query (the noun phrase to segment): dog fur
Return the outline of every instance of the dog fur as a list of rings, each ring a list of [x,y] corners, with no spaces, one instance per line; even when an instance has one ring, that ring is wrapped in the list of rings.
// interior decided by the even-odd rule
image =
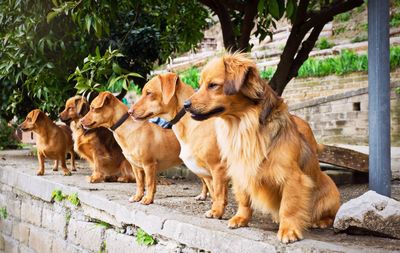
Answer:
[[[237,212],[229,221],[229,227],[234,228],[247,225],[252,213],[252,208],[271,214],[273,219],[279,223],[278,238],[285,243],[296,241],[302,238],[303,231],[309,227],[319,227],[323,228],[331,225],[340,204],[340,195],[334,182],[324,173],[320,169],[316,153],[317,145],[310,145],[296,125],[296,119],[289,114],[287,106],[283,101],[260,76],[255,63],[243,54],[234,53],[214,59],[205,66],[201,74],[200,90],[189,98],[186,103],[191,105],[188,109],[193,118],[199,118],[218,117],[215,124],[218,143],[220,147],[222,156],[228,162],[228,173],[232,179],[235,195],[239,205]]]
[[[73,143],[71,130],[68,126],[55,124],[45,113],[38,109],[35,109],[28,113],[24,122],[20,125],[20,129],[24,131],[33,130],[38,136],[36,141],[37,149],[37,153],[39,164],[39,168],[37,172],[38,176],[44,175],[45,168],[44,163],[45,157],[54,161],[53,171],[58,171],[58,162],[61,161],[61,166],[63,170],[63,174],[66,176],[72,174],[66,165],[66,154],[70,152],[71,158],[72,171],[76,171],[75,162],[75,155],[73,151]]]
[[[130,163],[135,173],[137,189],[135,194],[129,200],[132,202],[139,202],[146,205],[153,203],[154,197],[156,190],[156,173],[165,169],[182,164],[182,162],[179,157],[180,147],[176,138],[171,130],[164,129],[155,124],[145,121],[135,121],[129,116],[113,133],[116,140],[122,149],[124,155]],[[92,102],[90,106],[90,111],[80,121],[85,128],[92,128],[101,127],[110,128],[129,111],[126,105],[125,105],[109,92],[101,92]],[[144,196],[145,185],[146,183],[146,196]]]
[[[172,128],[181,146],[181,150],[180,157],[189,169],[202,179],[203,183],[202,193],[197,198],[206,199],[207,189],[210,189],[210,194],[212,198],[212,207],[204,215],[209,218],[220,218],[223,216],[225,207],[227,203],[227,167],[225,162],[221,158],[217,142],[214,124],[215,119],[199,122],[190,118],[189,114],[185,114]],[[184,100],[191,96],[194,92],[193,88],[180,81],[178,75],[174,73],[165,73],[157,76],[151,79],[143,88],[142,95],[138,101],[132,105],[129,111],[130,115],[136,119],[141,120],[146,120],[152,117],[161,117],[167,120],[172,120],[183,107]]]
[[[93,171],[91,176],[87,179],[91,183],[96,183],[106,181],[131,182],[135,182],[135,177],[131,166],[124,156],[120,147],[113,136],[112,132],[107,129],[102,127],[90,130],[85,130],[79,121],[89,110],[89,104],[85,98],[80,96],[74,96],[66,101],[65,109],[59,115],[60,119],[65,122],[71,122],[71,128],[73,133],[74,145],[74,150],[82,157],[88,161]]]

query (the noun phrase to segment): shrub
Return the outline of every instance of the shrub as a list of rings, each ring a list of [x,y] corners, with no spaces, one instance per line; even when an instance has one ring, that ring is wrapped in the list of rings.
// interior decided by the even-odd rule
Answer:
[[[2,150],[8,148],[18,148],[18,142],[13,136],[14,129],[8,125],[7,121],[4,119],[0,118],[0,150]]]
[[[368,35],[364,34],[366,35],[359,35],[352,39],[351,42],[354,43],[365,41],[369,40],[368,39]]]
[[[183,82],[187,84],[196,89],[197,88],[199,87],[199,82],[200,72],[197,68],[193,67],[190,68],[180,73],[180,77]]]
[[[139,245],[143,245],[150,246],[156,244],[156,240],[150,235],[143,230],[144,229],[138,228],[136,236],[136,240]]]
[[[319,48],[321,50],[330,48],[334,46],[335,44],[333,42],[329,42],[326,38],[322,38],[317,42],[315,47]]]
[[[264,79],[271,80],[271,79],[275,72],[275,69],[271,67],[265,70],[261,71],[260,76]]]
[[[400,25],[400,13],[395,13],[391,16],[390,21],[390,26],[392,27],[396,27]]]
[[[350,18],[351,16],[350,12],[346,12],[335,16],[335,20],[339,21],[340,22],[347,22]]]

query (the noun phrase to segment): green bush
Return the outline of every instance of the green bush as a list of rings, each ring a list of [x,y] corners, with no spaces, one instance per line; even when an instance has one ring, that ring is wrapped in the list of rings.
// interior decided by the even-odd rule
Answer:
[[[8,125],[7,121],[4,119],[0,118],[0,150],[2,150],[8,148],[18,148],[18,142],[13,136],[14,129]]]
[[[355,43],[365,41],[369,40],[368,39],[368,35],[366,34],[364,35],[359,35],[352,39],[351,42],[351,43]]]
[[[182,81],[187,84],[196,89],[197,87],[198,89],[199,85],[200,71],[196,68],[195,67],[191,67],[191,68],[184,71],[179,74]]]
[[[351,15],[350,12],[346,12],[335,16],[335,20],[339,21],[340,22],[348,22],[346,21],[350,20]]]
[[[321,50],[330,48],[334,46],[335,44],[333,42],[329,42],[326,38],[322,38],[316,43],[315,47],[320,49]]]
[[[271,79],[275,72],[275,68],[269,67],[271,68],[269,68],[265,70],[261,71],[260,76],[264,79],[271,80]]]
[[[156,240],[149,234],[144,231],[143,229],[139,228],[138,228],[136,236],[136,242],[140,245],[150,246],[156,244]]]
[[[400,25],[400,13],[395,13],[391,16],[390,21],[390,26],[392,27],[396,27]]]

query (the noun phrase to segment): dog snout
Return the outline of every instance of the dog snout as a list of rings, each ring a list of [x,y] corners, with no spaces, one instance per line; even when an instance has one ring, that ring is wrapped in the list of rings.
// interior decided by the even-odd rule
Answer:
[[[128,110],[128,114],[131,116],[135,115],[134,114],[134,110],[135,109],[131,108]]]
[[[190,109],[191,105],[192,105],[191,100],[185,100],[183,105],[185,109]]]

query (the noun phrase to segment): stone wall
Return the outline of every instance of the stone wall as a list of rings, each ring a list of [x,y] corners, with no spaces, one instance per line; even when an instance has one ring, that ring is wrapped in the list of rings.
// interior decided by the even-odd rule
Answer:
[[[327,144],[337,143],[363,145],[368,145],[368,77],[367,73],[353,73],[342,77],[336,76],[330,76],[319,78],[306,78],[296,79],[290,82],[284,92],[283,97],[288,104],[292,113],[301,117],[309,122],[318,141]],[[395,88],[400,86],[400,67],[391,73],[391,132],[392,146],[400,146],[400,96],[395,92]]]

